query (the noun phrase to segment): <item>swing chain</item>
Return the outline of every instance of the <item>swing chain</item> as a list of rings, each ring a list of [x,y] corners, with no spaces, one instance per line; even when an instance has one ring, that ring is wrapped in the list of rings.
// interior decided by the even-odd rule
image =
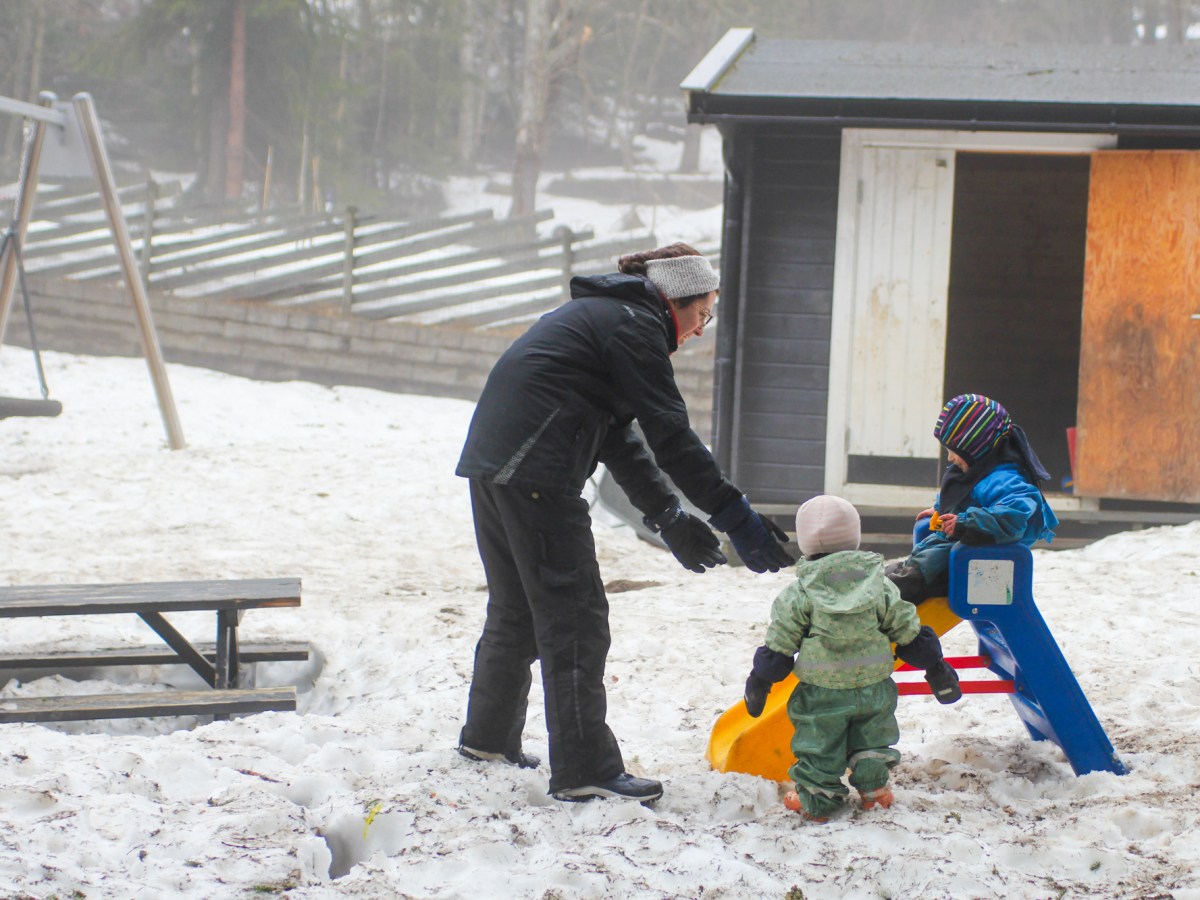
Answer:
[[[33,353],[40,390],[43,399],[49,399],[49,389],[46,381],[36,334],[29,291],[27,285],[23,260],[17,230],[17,223],[15,218],[6,230],[0,243],[0,260],[4,259],[5,252],[11,243],[12,254],[22,294],[31,348]]]

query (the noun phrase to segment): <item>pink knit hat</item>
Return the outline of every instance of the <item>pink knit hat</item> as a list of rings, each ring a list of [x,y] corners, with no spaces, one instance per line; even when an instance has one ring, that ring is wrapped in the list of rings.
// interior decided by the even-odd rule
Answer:
[[[861,539],[861,526],[859,513],[851,503],[844,499],[830,495],[818,495],[800,506],[796,515],[796,532],[798,545],[803,555],[809,557],[819,554],[858,549]]]

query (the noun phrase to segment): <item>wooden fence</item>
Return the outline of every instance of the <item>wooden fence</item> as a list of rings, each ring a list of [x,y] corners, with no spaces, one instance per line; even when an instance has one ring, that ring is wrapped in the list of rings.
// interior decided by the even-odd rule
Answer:
[[[498,219],[488,210],[417,221],[402,221],[350,209],[318,216],[287,212],[214,211],[198,214],[180,207],[181,185],[150,183],[122,187],[119,196],[147,288],[185,297],[267,302],[280,306],[335,310],[361,318],[484,329],[519,329],[565,300],[568,282],[575,272],[611,271],[618,256],[655,245],[649,232],[599,241],[590,230],[577,232],[561,226],[546,235],[537,229],[554,217],[546,209],[518,219]],[[26,269],[32,275],[104,284],[120,279],[117,258],[95,194],[73,192],[60,184],[40,190],[23,253]]]

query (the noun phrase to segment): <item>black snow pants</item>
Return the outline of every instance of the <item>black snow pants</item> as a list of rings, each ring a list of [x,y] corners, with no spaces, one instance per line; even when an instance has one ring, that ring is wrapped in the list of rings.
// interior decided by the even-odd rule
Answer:
[[[461,743],[476,749],[514,756],[520,752],[534,659],[540,659],[548,731],[551,791],[592,784],[623,773],[624,765],[616,739],[606,724],[606,699],[603,678],[610,637],[607,602],[599,572],[588,507],[581,497],[499,485],[471,478],[470,487],[477,541],[489,592],[486,621],[477,649]]]

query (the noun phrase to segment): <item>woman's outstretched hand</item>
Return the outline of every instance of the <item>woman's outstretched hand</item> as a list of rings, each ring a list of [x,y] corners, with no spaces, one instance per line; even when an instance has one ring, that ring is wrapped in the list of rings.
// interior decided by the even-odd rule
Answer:
[[[727,563],[727,558],[721,553],[719,540],[709,527],[697,517],[686,512],[677,504],[657,516],[644,518],[645,525],[660,535],[678,561],[686,568],[697,573],[703,573],[706,569]]]
[[[709,522],[718,529],[726,533],[740,558],[754,572],[775,572],[795,564],[795,559],[783,548],[788,536],[774,522],[752,509],[745,495],[710,518]]]

